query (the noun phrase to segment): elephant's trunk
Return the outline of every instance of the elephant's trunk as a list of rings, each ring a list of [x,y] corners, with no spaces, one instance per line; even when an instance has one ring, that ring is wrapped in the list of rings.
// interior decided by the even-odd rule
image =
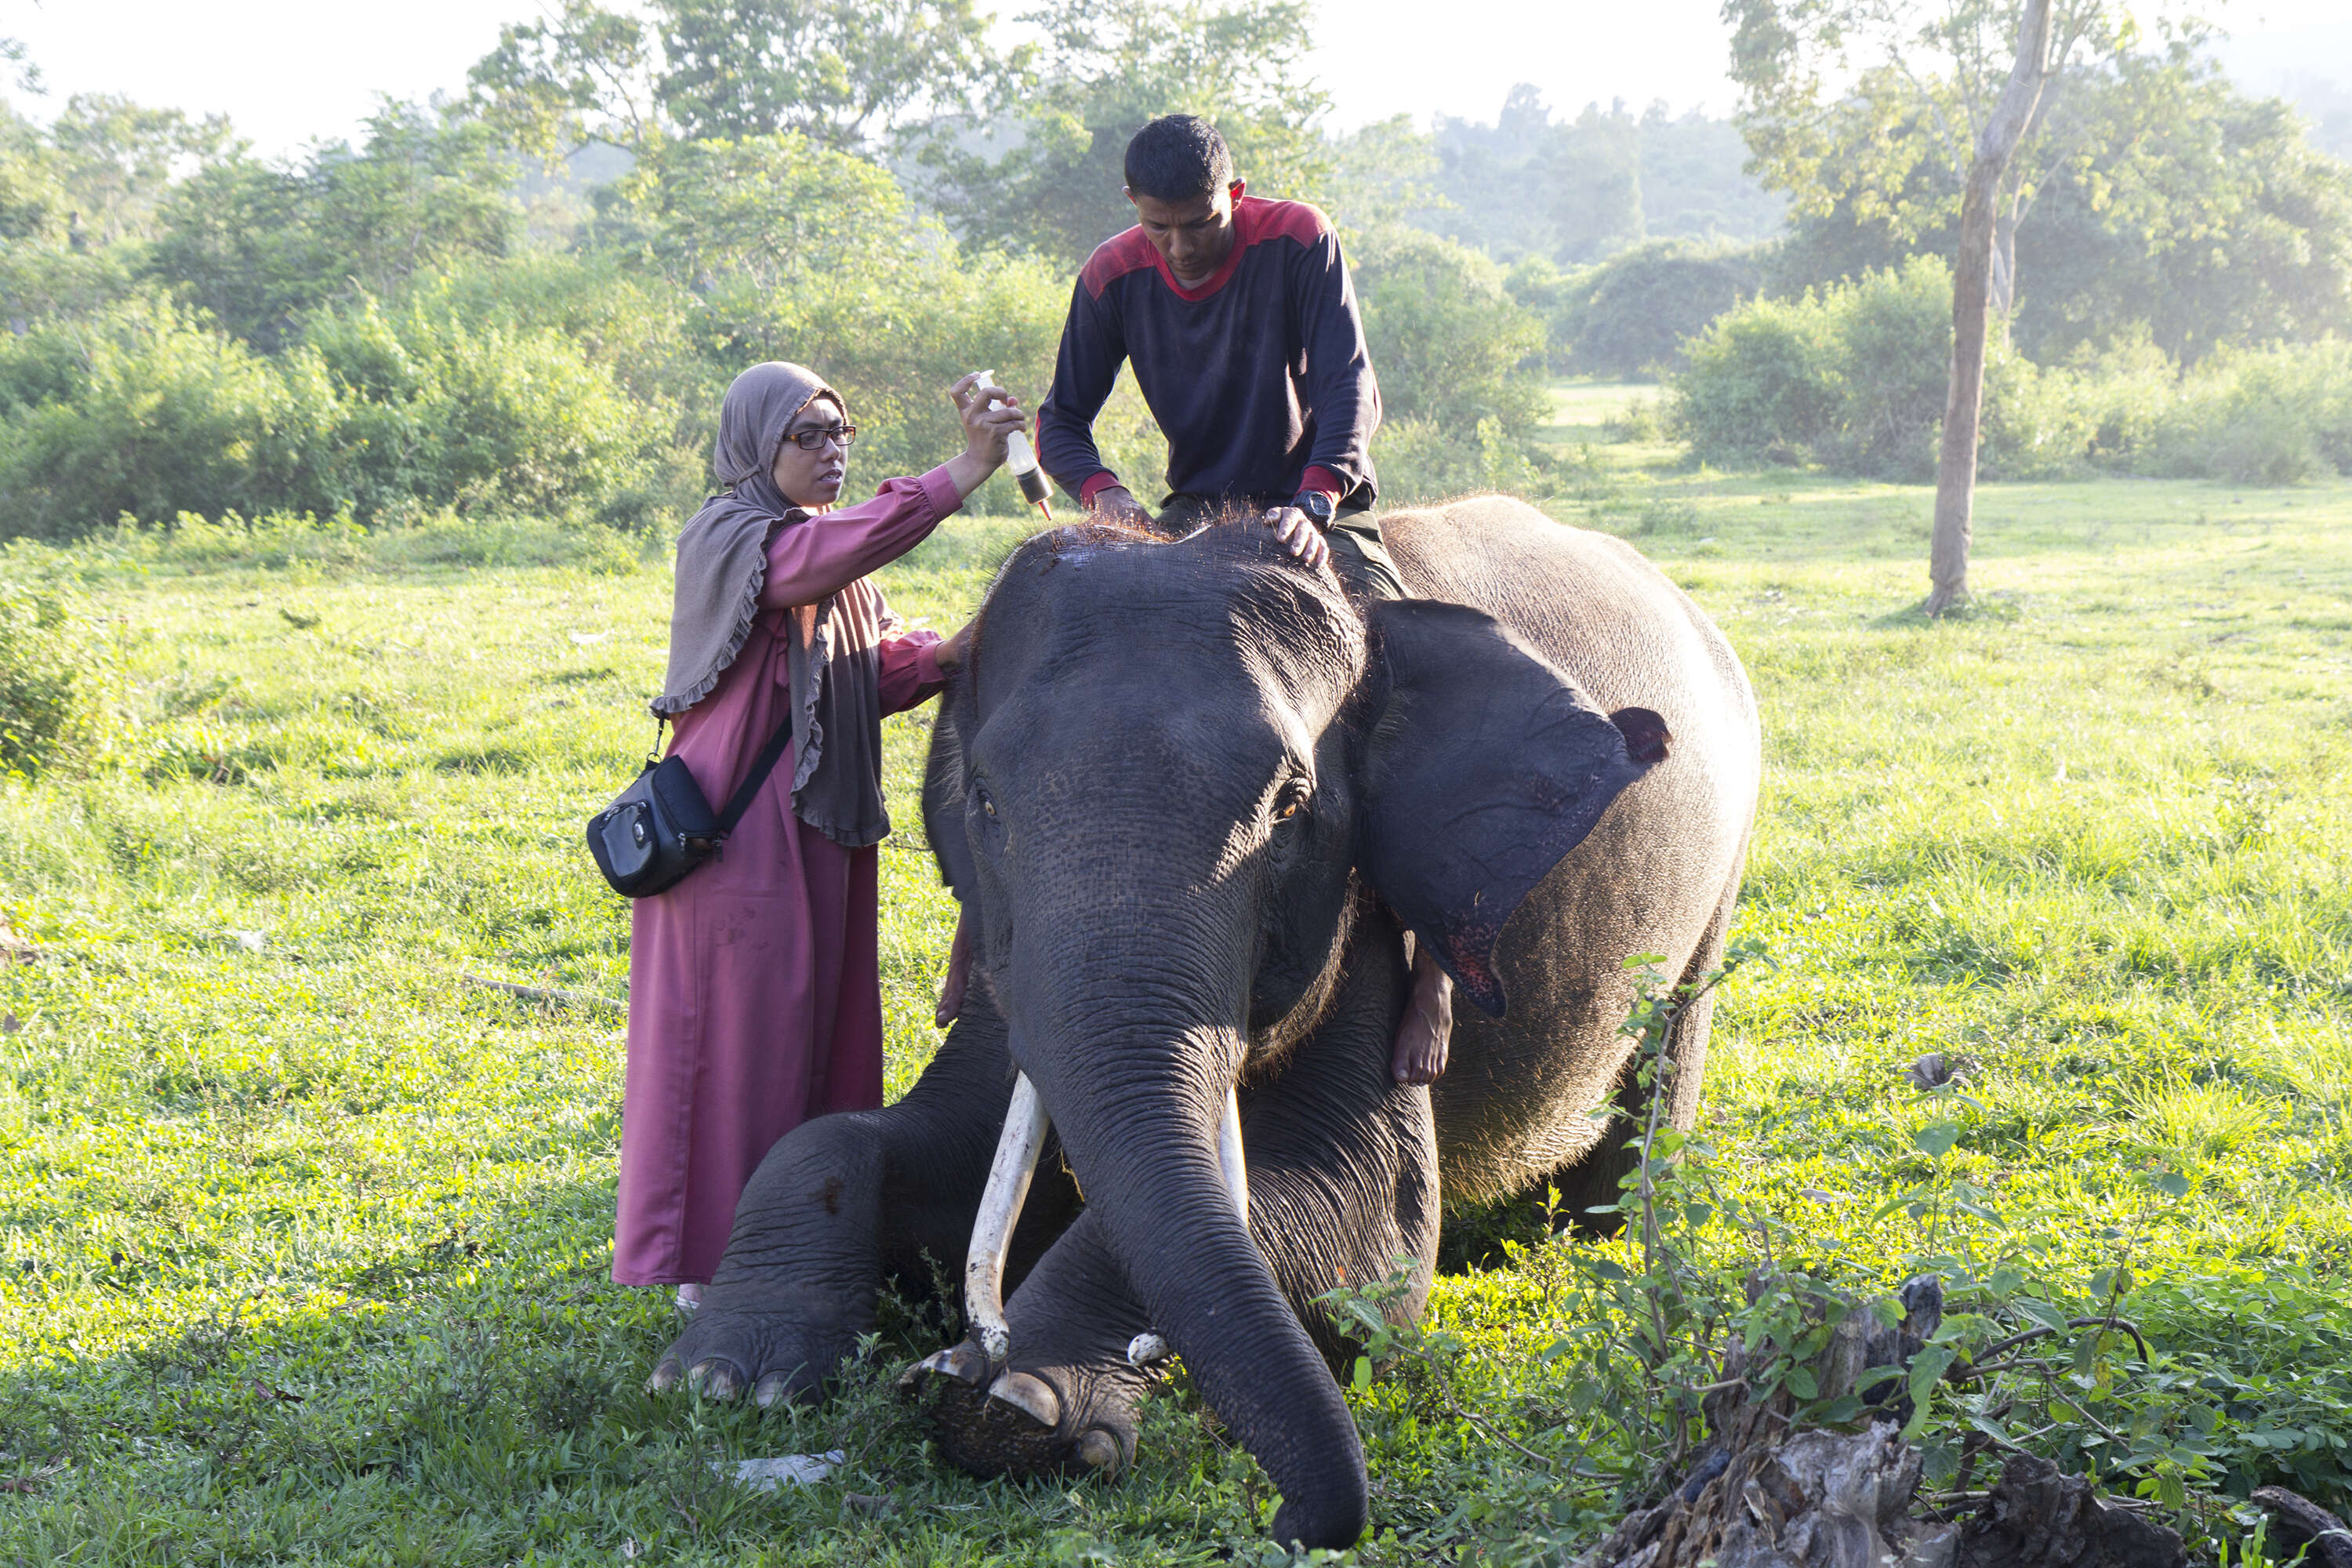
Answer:
[[[1205,1398],[1267,1471],[1286,1500],[1275,1522],[1276,1537],[1327,1548],[1350,1545],[1364,1529],[1369,1507],[1361,1447],[1343,1396],[1248,1232],[1238,1110],[1230,1087],[1244,1049],[1237,1032],[1194,1027],[1157,1049],[1135,1041],[1091,1039],[1073,1048],[1030,1053],[1030,1061],[1093,1211],[1100,1215],[1133,1289],[1166,1345],[1181,1354]],[[1181,1036],[1219,1035],[1213,1042]]]

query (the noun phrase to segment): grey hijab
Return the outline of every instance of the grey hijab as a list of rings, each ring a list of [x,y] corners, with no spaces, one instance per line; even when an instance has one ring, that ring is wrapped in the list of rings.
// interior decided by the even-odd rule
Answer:
[[[810,515],[783,498],[772,479],[772,463],[792,419],[819,395],[846,405],[815,373],[796,364],[772,361],[747,369],[731,384],[723,402],[713,467],[727,492],[711,497],[684,528],[678,542],[668,664],[663,692],[649,705],[659,717],[679,713],[705,698],[738,657],[758,614],[767,565],[767,546],[778,530],[803,524]],[[880,783],[878,651],[869,647],[835,657],[832,625],[835,595],[788,612],[790,713],[794,729],[793,809],[798,816],[837,843],[857,848],[877,842],[890,831]]]

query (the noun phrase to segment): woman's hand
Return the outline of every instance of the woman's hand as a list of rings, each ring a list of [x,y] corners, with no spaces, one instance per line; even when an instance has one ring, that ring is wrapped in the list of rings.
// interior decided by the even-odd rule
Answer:
[[[952,673],[968,662],[971,647],[978,623],[976,617],[936,647],[934,658],[939,668],[944,673]]]
[[[961,497],[968,498],[1005,460],[1008,437],[1024,427],[1027,420],[1015,395],[998,387],[983,394],[974,390],[980,376],[976,374],[961,377],[949,389],[966,435],[967,448],[945,465]]]

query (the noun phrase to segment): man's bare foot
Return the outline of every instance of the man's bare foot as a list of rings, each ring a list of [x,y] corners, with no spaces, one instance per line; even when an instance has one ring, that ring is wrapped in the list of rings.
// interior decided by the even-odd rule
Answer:
[[[681,1315],[691,1316],[698,1308],[701,1299],[701,1286],[697,1283],[682,1283],[676,1287],[675,1305]]]
[[[1412,989],[1392,1046],[1391,1074],[1400,1084],[1418,1085],[1431,1084],[1444,1072],[1447,1064],[1452,1018],[1452,982],[1437,963],[1427,943],[1416,943],[1412,970]]]
[[[960,1013],[967,989],[970,971],[970,953],[968,933],[968,916],[960,910],[958,922],[951,943],[948,967],[935,1012],[935,1025],[942,1029],[950,1026]]]

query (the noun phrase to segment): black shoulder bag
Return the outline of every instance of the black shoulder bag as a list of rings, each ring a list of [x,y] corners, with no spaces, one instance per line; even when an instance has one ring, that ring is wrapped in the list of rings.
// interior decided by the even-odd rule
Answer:
[[[663,892],[719,853],[781,758],[792,737],[790,715],[759,753],[726,807],[716,817],[686,763],[675,755],[649,759],[636,780],[587,823],[588,847],[600,871],[616,892],[634,899]]]

